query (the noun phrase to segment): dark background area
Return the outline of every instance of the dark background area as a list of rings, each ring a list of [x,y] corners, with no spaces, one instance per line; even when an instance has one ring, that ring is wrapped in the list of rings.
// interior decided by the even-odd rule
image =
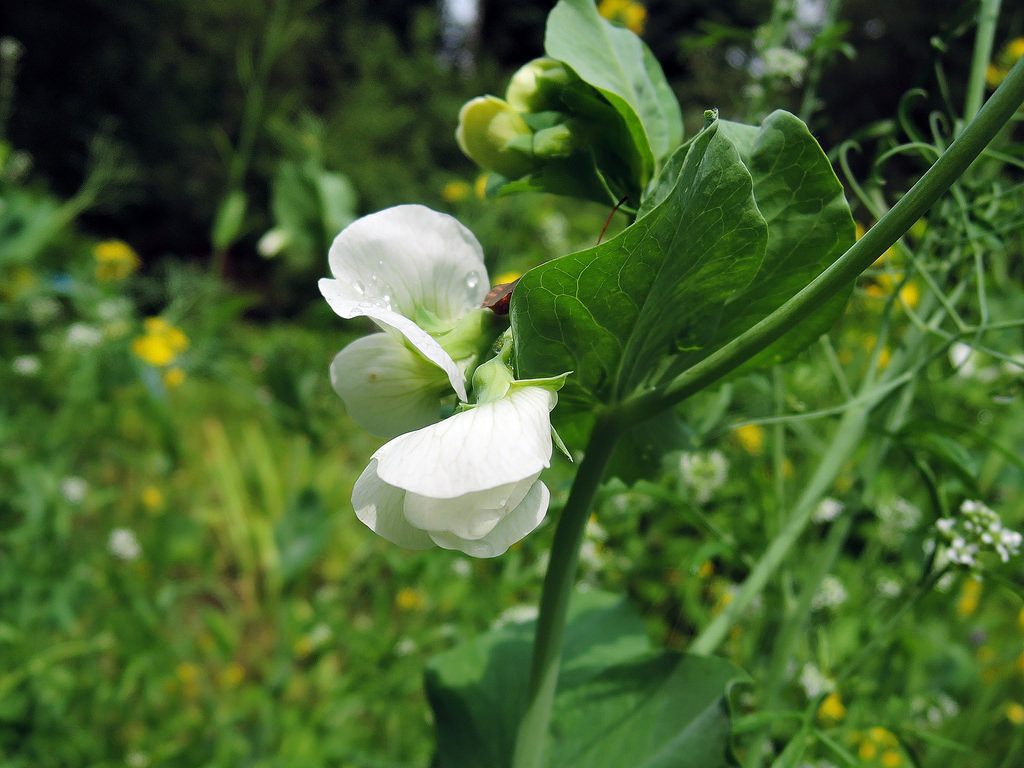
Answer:
[[[211,220],[227,186],[227,163],[217,146],[235,141],[246,96],[237,65],[240,50],[259,55],[272,4],[247,0],[150,0],[133,4],[103,0],[64,0],[56,3],[6,4],[0,15],[0,34],[16,37],[24,46],[9,134],[15,147],[32,154],[35,171],[60,197],[72,194],[86,173],[90,143],[97,134],[112,138],[130,180],[107,193],[85,219],[86,230],[131,241],[142,254],[206,258]],[[390,0],[330,0],[287,4],[296,35],[284,54],[273,62],[264,100],[265,115],[245,182],[251,200],[250,217],[265,212],[269,177],[277,160],[291,151],[288,137],[300,114],[309,110],[324,122],[324,164],[351,177],[363,212],[410,200],[436,204],[444,179],[473,176],[475,169],[459,152],[452,137],[459,105],[480,92],[501,92],[511,70],[542,52],[543,26],[550,2],[485,3],[475,70],[468,74],[446,69],[437,61],[438,17],[433,3]],[[810,122],[826,150],[875,121],[892,117],[903,92],[921,86],[938,100],[933,68],[939,52],[932,39],[945,42],[943,60],[955,104],[969,60],[970,47],[958,28],[972,17],[974,4],[950,0],[914,0],[897,4],[876,0],[857,0],[843,4],[844,39],[857,51],[855,61],[836,56],[824,72],[820,94],[825,105]],[[717,105],[725,116],[743,119],[745,73],[725,63],[726,44],[700,43],[712,26],[731,28],[739,44],[771,14],[767,0],[693,1],[651,0],[645,38],[673,83],[687,116]],[[248,230],[262,232],[265,222],[256,221]]]

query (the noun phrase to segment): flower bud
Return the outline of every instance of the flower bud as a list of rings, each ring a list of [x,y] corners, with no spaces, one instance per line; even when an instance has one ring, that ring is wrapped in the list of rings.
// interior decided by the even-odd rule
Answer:
[[[511,78],[506,94],[506,101],[515,109],[523,113],[537,112],[549,110],[559,110],[563,107],[560,96],[563,87],[571,81],[571,76],[562,63],[548,58],[538,58],[524,65]]]
[[[520,114],[506,102],[494,96],[482,96],[467,102],[460,111],[456,139],[463,153],[482,167],[512,179],[520,178],[534,170],[536,166],[528,148],[532,142],[532,132]]]
[[[533,141],[533,152],[536,157],[546,159],[570,156],[578,147],[579,143],[578,138],[566,123],[561,124],[539,130],[535,133]]]

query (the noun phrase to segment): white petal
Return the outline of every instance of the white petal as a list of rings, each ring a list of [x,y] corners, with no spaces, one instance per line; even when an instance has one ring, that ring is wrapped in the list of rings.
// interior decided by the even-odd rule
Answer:
[[[407,492],[404,503],[404,515],[413,526],[432,532],[449,532],[460,538],[472,540],[482,538],[492,532],[502,519],[520,504],[535,482],[537,475],[532,475],[524,480],[454,498],[438,499]]]
[[[487,536],[477,540],[462,539],[451,533],[443,532],[431,532],[430,536],[437,545],[447,549],[459,550],[470,556],[484,558],[502,555],[510,546],[519,541],[540,525],[546,514],[550,499],[549,491],[542,482],[537,481],[531,487],[523,501],[509,514],[503,518]]]
[[[402,342],[387,334],[381,333],[359,338],[336,355],[330,367],[330,378],[335,391],[341,396],[352,419],[361,427],[387,439],[440,421],[439,395],[444,389],[445,376],[440,370],[407,348]]]
[[[377,474],[377,461],[371,458],[370,463],[357,480],[353,488],[352,503],[358,518],[373,531],[394,544],[410,549],[426,549],[433,546],[433,542],[425,532],[410,525],[406,520],[403,514],[404,491],[384,483]]]
[[[386,329],[393,329],[403,336],[427,359],[445,371],[454,390],[462,401],[467,401],[464,374],[449,355],[436,340],[414,322],[379,301],[375,303],[364,298],[354,302],[350,297],[351,288],[340,280],[323,278],[318,283],[321,292],[332,308],[340,316],[347,319],[359,316],[370,317],[380,326]]]
[[[415,318],[418,308],[427,308],[443,322],[454,322],[472,308],[480,306],[490,288],[481,247],[473,234],[453,217],[419,205],[400,205],[360,218],[344,229],[335,239],[329,251],[329,262],[332,274],[346,287],[349,298],[354,301],[381,300],[406,317]]]
[[[552,449],[549,413],[555,402],[555,393],[539,387],[525,387],[513,391],[505,398],[461,412],[441,422],[398,437],[383,446],[373,455],[379,462],[377,472],[388,483],[420,495],[438,499],[451,498],[515,482],[536,474],[549,465]]]

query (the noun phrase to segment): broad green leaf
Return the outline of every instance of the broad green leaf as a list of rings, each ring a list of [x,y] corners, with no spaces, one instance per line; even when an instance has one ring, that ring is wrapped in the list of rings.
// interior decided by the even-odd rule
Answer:
[[[656,162],[673,150],[681,142],[683,134],[682,120],[678,103],[658,63],[644,43],[630,31],[613,25],[598,14],[593,0],[560,0],[549,14],[545,37],[545,50],[548,56],[564,62],[585,82],[599,90],[624,120],[644,160],[644,184],[654,172]]]
[[[754,202],[751,178],[729,139],[713,124],[695,139],[685,156],[675,185],[660,204],[608,243],[543,264],[524,275],[513,295],[510,314],[516,340],[518,375],[523,378],[550,376],[568,370],[575,371],[563,398],[613,402],[654,381],[668,358],[682,349],[705,346],[711,337],[713,320],[725,300],[748,284],[762,264],[768,229]]]
[[[770,227],[766,255],[755,278],[746,289],[731,296],[727,303],[714,348],[740,335],[786,302],[848,249],[855,240],[855,225],[841,185],[823,151],[802,121],[788,112],[777,111],[768,116],[759,128],[721,120],[718,130],[731,139],[752,177],[756,204]],[[820,306],[813,314],[744,365],[744,370],[783,361],[796,354],[826,331],[841,315],[853,285]],[[713,350],[708,348],[692,358],[680,361],[691,364]]]
[[[741,676],[737,669],[721,659],[652,652],[642,622],[626,601],[606,593],[579,593],[573,598],[566,630],[561,671],[545,764],[562,768],[649,768],[674,766],[712,768],[726,765],[730,722],[725,702],[730,685]],[[523,705],[535,622],[501,628],[431,660],[426,673],[427,692],[435,713],[439,768],[474,766],[502,768],[510,763],[518,721]]]

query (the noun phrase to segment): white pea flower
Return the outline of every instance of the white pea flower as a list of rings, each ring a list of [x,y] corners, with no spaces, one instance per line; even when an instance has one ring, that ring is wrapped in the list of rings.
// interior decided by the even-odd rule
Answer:
[[[363,337],[342,350],[331,364],[331,380],[355,421],[366,430],[388,438],[437,422],[440,417],[439,397],[454,391],[460,401],[467,401],[466,378],[480,348],[492,340],[484,330],[490,313],[480,307],[490,287],[481,247],[472,233],[452,217],[418,205],[401,205],[358,219],[343,230],[333,242],[328,256],[333,278],[320,279],[319,289],[334,311],[343,318],[368,317],[386,332]]]
[[[550,413],[557,400],[555,392],[565,377],[515,382],[501,354],[478,369],[474,377],[474,390],[479,402],[443,421],[394,438],[377,451],[353,488],[352,502],[359,519],[378,534],[397,545],[412,549],[425,549],[435,545],[477,557],[498,556],[542,523],[551,495],[538,476],[549,465],[553,447]]]

